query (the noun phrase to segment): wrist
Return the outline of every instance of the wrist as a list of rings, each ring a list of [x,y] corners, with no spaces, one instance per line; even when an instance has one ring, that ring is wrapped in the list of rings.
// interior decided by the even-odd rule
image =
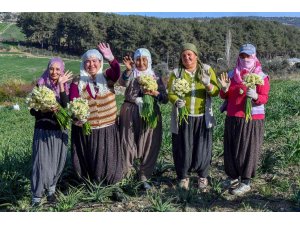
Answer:
[[[64,92],[64,84],[63,83],[59,83],[60,92]]]
[[[211,92],[213,90],[213,86],[210,82],[208,85],[205,85],[205,89],[209,92]]]
[[[107,57],[107,59],[110,63],[111,62],[114,60],[114,56],[112,55],[111,55]]]
[[[221,87],[221,89],[224,93],[228,92],[229,88],[227,87]]]
[[[131,74],[132,70],[133,69],[127,69],[126,67],[126,74],[129,75]]]

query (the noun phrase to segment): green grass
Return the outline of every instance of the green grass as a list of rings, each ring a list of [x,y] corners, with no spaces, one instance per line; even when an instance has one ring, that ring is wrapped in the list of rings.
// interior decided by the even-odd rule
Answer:
[[[24,55],[9,55],[0,53],[0,58],[1,62],[0,67],[0,83],[4,82],[7,78],[8,79],[14,78],[23,80],[27,82],[31,82],[35,80],[40,77],[46,68],[50,59],[51,58],[40,58],[28,57]],[[73,72],[73,74],[79,74],[80,62],[77,60],[70,60],[64,59],[65,65],[65,70],[69,70]],[[107,68],[107,64],[105,64],[104,67]]]
[[[2,33],[9,25],[9,23],[0,23],[0,33]]]
[[[16,24],[12,24],[5,23],[1,24],[0,25],[0,38],[4,40],[13,41],[15,42],[20,41],[25,41],[25,36],[20,29]]]
[[[43,206],[39,211],[82,211],[104,211],[249,211],[280,211],[283,207],[284,211],[295,211],[300,204],[299,198],[300,182],[299,178],[300,168],[299,154],[300,148],[299,140],[300,122],[299,114],[300,106],[300,81],[272,81],[269,102],[266,107],[267,112],[264,141],[260,166],[256,177],[253,182],[253,191],[242,198],[235,198],[222,189],[220,185],[225,176],[223,168],[222,147],[224,123],[225,115],[219,113],[218,108],[222,101],[218,98],[214,98],[214,110],[217,121],[217,125],[214,130],[213,143],[213,158],[210,172],[211,180],[209,192],[203,194],[196,189],[196,179],[191,179],[192,187],[190,191],[181,193],[176,187],[176,182],[171,150],[171,136],[169,127],[171,104],[161,106],[163,118],[163,142],[157,165],[152,182],[154,189],[148,194],[141,190],[141,186],[134,175],[120,182],[118,186],[130,197],[123,203],[117,203],[108,199],[111,194],[111,189],[93,184],[88,186],[76,185],[71,188],[74,183],[70,169],[70,154],[68,154],[67,164],[62,180],[59,184],[59,203],[55,206]],[[0,109],[0,206],[0,211],[31,211],[30,202],[30,186],[31,148],[33,133],[34,119],[29,113],[24,103],[24,99],[17,98],[13,101],[21,105],[21,111],[14,111],[6,107]],[[11,66],[19,73],[22,79],[30,81],[41,73],[47,64],[48,59],[21,58],[16,60],[18,56],[11,57],[5,57],[5,68]],[[78,69],[79,62],[70,60],[70,64],[66,63],[68,68]],[[123,101],[123,96],[117,96],[118,109]],[[36,76],[26,70],[30,68],[37,68]],[[1,62],[0,69],[4,67]]]

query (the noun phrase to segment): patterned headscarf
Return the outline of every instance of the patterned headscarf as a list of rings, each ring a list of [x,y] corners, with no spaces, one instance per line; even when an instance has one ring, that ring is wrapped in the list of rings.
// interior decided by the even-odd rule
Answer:
[[[246,74],[253,73],[258,74],[262,72],[262,69],[260,61],[257,59],[256,54],[252,54],[249,58],[241,59],[243,58],[238,57],[236,64],[236,68],[235,66],[233,76],[234,80],[238,83],[242,83],[243,82],[243,78]]]
[[[154,71],[152,69],[152,60],[151,55],[148,49],[144,48],[140,48],[136,50],[134,54],[134,62],[136,62],[137,58],[142,57],[146,57],[148,62],[148,66],[146,70],[144,71],[140,71],[136,68],[134,68],[133,72],[133,76],[136,77],[138,77],[143,74],[152,75],[154,77],[156,77]]]
[[[85,52],[82,56],[82,61],[80,67],[80,79],[78,87],[79,87],[79,93],[81,94],[83,87],[89,84],[92,96],[95,97],[96,93],[95,88],[96,86],[99,91],[99,95],[105,94],[105,93],[109,91],[109,89],[107,86],[107,82],[105,76],[104,78],[103,69],[103,57],[101,53],[97,50],[96,49],[92,49]],[[85,61],[90,58],[95,58],[99,59],[100,63],[101,63],[100,68],[95,77],[95,80],[92,79],[90,74],[86,71],[84,67]],[[96,82],[96,85],[93,83]]]
[[[60,98],[60,91],[58,83],[56,84],[54,84],[54,83],[50,76],[50,67],[55,63],[59,65],[61,73],[61,76],[64,75],[65,65],[62,59],[57,57],[50,59],[47,68],[39,79],[38,78],[37,85],[40,86],[45,85],[45,86],[54,91],[57,99],[58,101]],[[67,83],[64,83],[64,87],[66,94],[69,94],[69,87]]]

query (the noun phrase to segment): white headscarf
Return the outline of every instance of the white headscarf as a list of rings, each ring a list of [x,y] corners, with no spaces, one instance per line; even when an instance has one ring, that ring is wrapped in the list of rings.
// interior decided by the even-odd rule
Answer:
[[[148,66],[146,70],[144,71],[140,71],[135,67],[133,71],[133,74],[134,78],[138,77],[143,74],[148,75],[150,75],[156,78],[154,71],[152,69],[152,62],[151,55],[148,49],[144,48],[140,48],[136,50],[134,54],[134,62],[136,62],[137,58],[142,57],[146,57],[148,61]]]
[[[105,95],[109,90],[106,79],[103,73],[103,57],[101,53],[97,50],[95,49],[91,49],[84,53],[82,57],[82,61],[80,67],[80,79],[78,87],[79,89],[79,94],[81,95],[84,86],[89,85],[91,92],[91,93],[94,98],[96,94],[94,82],[96,82],[96,87],[97,87],[99,91],[98,92],[99,95]],[[100,68],[95,77],[95,80],[92,79],[90,74],[84,69],[84,65],[85,61],[90,58],[98,58],[101,64]]]

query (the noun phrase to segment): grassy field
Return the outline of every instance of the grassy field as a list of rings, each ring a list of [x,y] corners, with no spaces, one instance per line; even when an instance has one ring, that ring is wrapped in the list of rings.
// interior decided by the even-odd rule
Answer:
[[[1,62],[0,67],[0,83],[4,82],[5,80],[14,78],[17,79],[21,79],[27,82],[30,82],[40,77],[43,72],[47,66],[49,61],[50,57],[39,58],[31,56],[24,54],[18,54],[14,53],[10,54],[6,53],[0,53],[0,58]],[[79,70],[80,62],[77,60],[65,60],[65,68],[71,71],[75,74],[79,74]]]
[[[11,23],[1,23],[0,26],[0,38],[4,40],[13,41],[25,41],[25,36],[21,31],[19,27],[16,26],[18,25]]]
[[[214,130],[213,143],[213,157],[210,175],[210,186],[208,192],[201,192],[196,187],[196,177],[191,177],[193,186],[190,191],[183,191],[176,188],[177,183],[172,158],[170,128],[169,130],[171,104],[161,106],[163,117],[163,143],[152,182],[155,187],[153,190],[146,192],[140,189],[140,183],[136,181],[134,175],[116,185],[107,187],[92,183],[83,184],[75,180],[70,161],[70,150],[66,166],[58,187],[58,201],[56,205],[45,204],[39,208],[31,208],[30,203],[31,199],[30,188],[31,148],[33,133],[34,119],[29,113],[23,98],[13,98],[11,103],[20,103],[21,111],[14,111],[9,107],[0,107],[0,211],[108,211],[115,211],[119,212],[126,211],[156,211],[163,212],[168,211],[183,212],[188,211],[192,212],[213,211],[254,211],[258,212],[275,211],[300,211],[300,124],[300,81],[284,80],[271,81],[271,89],[269,102],[267,106],[265,137],[260,164],[257,176],[253,181],[253,188],[251,192],[242,197],[231,196],[226,189],[222,189],[221,182],[226,177],[223,169],[222,146],[225,115],[219,113],[218,108],[221,103],[219,98],[214,99],[214,111],[216,115],[217,125]],[[35,58],[20,54],[0,54],[0,84],[11,78],[18,78],[29,83],[39,77],[46,66],[49,58]],[[68,60],[65,67],[78,74],[79,61]],[[125,200],[121,202],[112,200],[112,191],[117,189],[122,192]],[[124,96],[118,96],[118,109],[122,102]],[[5,100],[0,99],[0,104]]]

